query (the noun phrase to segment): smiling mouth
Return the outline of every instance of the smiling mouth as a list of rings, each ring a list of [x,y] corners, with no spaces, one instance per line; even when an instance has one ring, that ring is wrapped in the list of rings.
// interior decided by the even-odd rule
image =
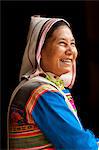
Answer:
[[[69,62],[69,65],[72,61],[72,59],[61,59],[61,62],[64,63],[68,64]]]

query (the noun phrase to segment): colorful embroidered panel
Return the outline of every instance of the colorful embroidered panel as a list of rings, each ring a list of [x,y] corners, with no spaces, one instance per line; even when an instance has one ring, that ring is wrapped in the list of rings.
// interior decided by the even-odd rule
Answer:
[[[39,149],[52,147],[52,143],[51,145],[47,139],[40,130],[37,126],[31,124],[31,125],[18,126],[12,127],[11,126],[9,135],[10,143],[10,148],[12,149],[16,148],[18,149],[22,148],[29,149],[27,148],[32,148],[36,150],[36,149],[40,150]]]
[[[25,99],[20,99],[16,98],[15,102],[14,100],[13,102],[10,109],[9,127],[9,141],[10,149],[12,150],[16,149],[18,150],[25,149],[34,150],[38,149],[37,150],[41,149],[50,150],[49,147],[52,150],[54,149],[53,146],[41,131],[37,126],[35,123],[31,114],[28,110],[27,112],[27,106],[28,106],[30,110],[35,106],[37,100],[40,95],[47,91],[47,89],[55,91],[55,88],[52,87],[48,85],[42,85],[40,86],[34,90],[33,91],[30,97],[27,101],[26,105],[25,105],[21,107],[21,102],[20,103],[20,105],[16,105],[19,104],[18,102],[16,104],[16,100],[17,101],[23,101]]]
[[[67,93],[66,96],[71,104],[74,110],[77,112],[74,102],[72,95],[69,93]]]

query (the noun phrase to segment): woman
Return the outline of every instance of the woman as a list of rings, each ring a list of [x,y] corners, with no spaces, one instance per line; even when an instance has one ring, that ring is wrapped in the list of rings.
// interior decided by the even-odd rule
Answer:
[[[98,148],[97,142],[95,137],[93,133],[88,130],[84,129],[78,117],[76,109],[74,103],[73,99],[69,90],[73,85],[75,80],[76,70],[76,66],[77,50],[75,44],[75,40],[72,33],[69,23],[63,19],[53,18],[43,18],[39,16],[32,16],[31,19],[30,27],[28,35],[28,39],[27,44],[23,58],[20,74],[20,83],[13,93],[11,99],[9,106],[8,115],[8,131],[9,135],[8,140],[8,147],[11,149],[22,149],[37,150],[41,149],[50,150],[54,149],[63,150],[97,150]]]

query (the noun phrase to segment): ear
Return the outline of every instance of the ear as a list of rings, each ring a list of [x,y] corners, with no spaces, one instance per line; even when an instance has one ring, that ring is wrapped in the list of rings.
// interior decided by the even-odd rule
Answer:
[[[42,50],[41,51],[41,58],[44,57],[45,57],[46,47],[47,46],[43,46]]]

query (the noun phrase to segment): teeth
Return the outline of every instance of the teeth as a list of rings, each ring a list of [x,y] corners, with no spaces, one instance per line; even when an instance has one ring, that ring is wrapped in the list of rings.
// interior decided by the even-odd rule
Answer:
[[[60,61],[65,62],[71,62],[71,59],[63,59]]]

